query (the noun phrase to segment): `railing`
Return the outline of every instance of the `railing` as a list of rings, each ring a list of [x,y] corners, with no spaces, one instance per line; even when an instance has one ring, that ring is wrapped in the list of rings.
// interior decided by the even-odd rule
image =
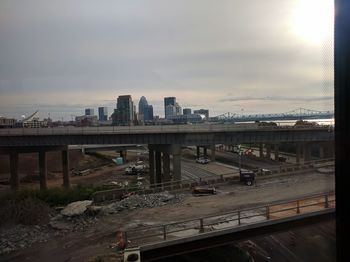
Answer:
[[[193,236],[206,232],[211,232],[223,229],[227,229],[249,224],[259,223],[268,220],[276,220],[281,218],[297,216],[302,213],[309,213],[335,207],[335,192],[324,193],[308,196],[287,201],[278,201],[266,205],[244,209],[239,209],[234,211],[207,216],[171,223],[154,226],[145,227],[129,230],[125,232],[125,238],[126,242],[130,241],[128,246],[139,246],[181,238]]]
[[[41,135],[71,135],[108,134],[127,134],[150,133],[191,133],[202,132],[206,133],[217,132],[227,132],[234,131],[232,132],[249,131],[262,131],[285,130],[327,130],[332,133],[333,129],[329,126],[305,127],[277,126],[259,126],[253,123],[251,124],[234,124],[230,125],[224,124],[217,124],[171,125],[147,126],[112,126],[104,127],[106,126],[90,127],[65,127],[43,128],[12,128],[0,129],[0,136],[10,136]]]

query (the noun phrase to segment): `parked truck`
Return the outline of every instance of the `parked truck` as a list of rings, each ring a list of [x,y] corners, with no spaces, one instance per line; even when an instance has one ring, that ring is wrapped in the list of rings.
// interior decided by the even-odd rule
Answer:
[[[253,185],[253,184],[255,180],[255,176],[256,176],[255,172],[247,170],[241,170],[240,173],[240,181],[249,186]]]
[[[146,168],[145,164],[141,161],[139,161],[135,164],[131,165],[125,169],[126,174],[131,175],[136,175],[144,172]]]

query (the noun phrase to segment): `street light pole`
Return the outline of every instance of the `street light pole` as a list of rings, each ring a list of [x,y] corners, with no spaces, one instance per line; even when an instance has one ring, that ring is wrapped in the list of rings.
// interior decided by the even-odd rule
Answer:
[[[239,159],[239,172],[241,175],[241,145],[238,145],[238,149]]]

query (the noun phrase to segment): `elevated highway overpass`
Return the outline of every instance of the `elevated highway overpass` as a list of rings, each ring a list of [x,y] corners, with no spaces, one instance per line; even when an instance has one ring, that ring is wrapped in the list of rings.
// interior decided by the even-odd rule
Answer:
[[[312,127],[268,126],[259,126],[256,124],[199,124],[197,125],[178,125],[144,126],[121,126],[99,127],[82,127],[42,128],[0,129],[0,147],[31,146],[42,146],[104,144],[169,144],[192,145],[229,144],[269,142],[271,143],[286,142],[334,141],[334,133],[328,126]]]
[[[258,143],[262,146],[263,142],[271,152],[271,145],[275,145],[275,156],[278,156],[278,143],[289,142],[302,144],[305,149],[305,156],[310,155],[310,143],[325,143],[334,141],[334,132],[330,126],[302,127],[280,126],[260,126],[256,123],[243,124],[214,124],[180,125],[140,126],[80,127],[34,128],[26,128],[0,129],[0,153],[10,154],[11,187],[15,190],[19,188],[18,165],[18,154],[26,152],[39,152],[39,164],[40,184],[42,189],[46,188],[47,169],[46,164],[46,152],[52,150],[62,150],[62,158],[64,186],[69,187],[69,145],[103,145],[148,144],[149,152],[149,172],[150,184],[165,182],[173,180],[181,180],[181,146],[188,146],[192,145],[210,147],[211,153],[215,155],[215,144],[224,144]]]

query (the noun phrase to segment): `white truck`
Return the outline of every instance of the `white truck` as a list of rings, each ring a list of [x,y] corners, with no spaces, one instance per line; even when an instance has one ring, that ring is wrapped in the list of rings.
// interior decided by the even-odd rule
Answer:
[[[136,175],[140,173],[143,173],[145,171],[146,167],[146,166],[142,161],[138,161],[138,162],[135,163],[137,164],[133,164],[126,168],[125,170],[126,174],[132,175]]]

